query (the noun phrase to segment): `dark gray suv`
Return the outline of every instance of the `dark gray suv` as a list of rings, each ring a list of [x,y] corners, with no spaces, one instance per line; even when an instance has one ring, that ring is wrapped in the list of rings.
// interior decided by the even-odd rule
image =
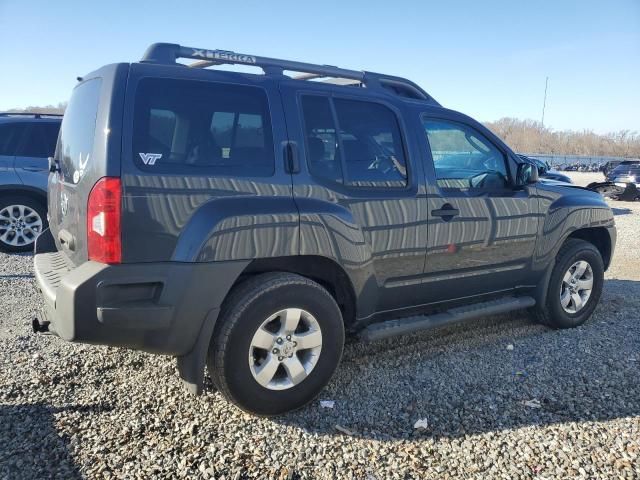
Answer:
[[[340,362],[346,334],[370,341],[425,330],[439,325],[525,308],[539,321],[559,329],[580,325],[590,317],[599,299],[616,240],[613,213],[599,194],[568,184],[538,182],[538,170],[475,120],[439,105],[427,92],[408,80],[394,76],[171,44],[154,44],[139,63],[111,64],[84,76],[74,90],[65,115],[49,181],[50,228],[36,240],[35,273],[45,304],[32,323],[36,331],[50,331],[69,341],[119,346],[177,357],[178,373],[192,392],[201,392],[206,366],[216,388],[242,409],[261,415],[275,415],[306,405],[327,383]],[[262,67],[263,75],[208,68],[221,64],[241,64]],[[188,65],[177,62],[178,57],[198,60]]]
[[[46,212],[48,167],[48,157],[53,156],[62,116],[34,113],[0,113],[0,251],[11,252],[28,251],[33,250],[35,239],[47,226]]]

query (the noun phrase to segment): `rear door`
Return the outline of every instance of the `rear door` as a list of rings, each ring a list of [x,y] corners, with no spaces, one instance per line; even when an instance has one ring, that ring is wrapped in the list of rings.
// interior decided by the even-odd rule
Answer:
[[[289,136],[300,153],[300,170],[293,175],[294,197],[300,209],[301,254],[318,254],[331,257],[353,274],[351,278],[362,284],[354,285],[358,294],[365,288],[370,292],[373,284],[374,297],[357,313],[362,317],[378,311],[407,307],[417,304],[420,280],[423,270],[426,239],[426,207],[420,198],[421,172],[410,159],[416,155],[414,140],[407,132],[402,113],[402,104],[383,94],[375,95],[358,88],[337,87],[316,82],[284,80],[281,84]],[[316,214],[314,205],[325,213]],[[349,215],[339,214],[344,208]]]
[[[510,152],[480,126],[455,113],[440,112],[433,115],[423,114],[422,120],[429,217],[428,242],[425,269],[424,292],[433,301],[455,299],[512,289],[527,283],[538,230],[538,203],[535,186],[513,187]]]
[[[60,125],[58,121],[43,120],[28,123],[21,141],[16,153],[16,157],[14,167],[23,184],[46,191],[47,187],[48,173],[48,157],[53,156],[55,151]]]

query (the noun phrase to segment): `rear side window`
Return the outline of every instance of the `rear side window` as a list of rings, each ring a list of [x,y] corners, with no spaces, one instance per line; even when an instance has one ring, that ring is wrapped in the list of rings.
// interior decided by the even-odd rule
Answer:
[[[357,186],[405,186],[407,178],[406,164],[399,127],[395,114],[388,108],[380,104],[368,102],[339,99],[334,100],[340,132],[341,142],[340,146],[346,169],[346,179],[349,184]]]
[[[407,174],[406,161],[399,127],[395,114],[388,108],[380,104],[356,100],[334,99],[327,97],[304,95],[301,102],[304,120],[307,149],[307,156],[310,172],[316,176],[357,187],[402,187],[407,185]]]
[[[77,183],[83,174],[93,152],[96,122],[102,79],[93,79],[78,85],[74,90],[64,115],[60,130],[60,134],[56,151],[56,156],[61,168],[63,179],[68,182]]]
[[[337,154],[338,148],[338,141],[336,129],[332,112],[328,97],[312,96],[303,96],[302,101],[302,106],[305,128],[307,151],[307,160],[310,171],[314,176],[341,183],[343,182],[343,173],[340,159]]]
[[[25,124],[19,123],[5,123],[0,125],[0,155],[10,156],[14,156],[21,137],[25,128]]]
[[[16,154],[18,156],[47,158],[54,155],[60,127],[60,123],[48,122],[39,122],[28,125],[25,136]]]
[[[274,155],[272,131],[266,93],[260,88],[186,80],[147,78],[140,81],[136,94],[133,135],[133,161],[142,168],[163,172],[185,172],[221,175],[248,176],[268,176],[274,173]]]

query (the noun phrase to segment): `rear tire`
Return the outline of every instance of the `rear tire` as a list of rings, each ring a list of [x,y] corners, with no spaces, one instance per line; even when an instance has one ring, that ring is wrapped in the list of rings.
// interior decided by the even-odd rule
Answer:
[[[47,228],[46,208],[41,202],[34,198],[22,195],[11,195],[0,198],[0,251],[9,253],[33,251],[36,238],[43,231]]]
[[[207,366],[214,384],[225,397],[244,411],[263,416],[277,415],[300,408],[315,398],[330,380],[341,359],[345,336],[341,311],[332,296],[319,284],[302,276],[286,273],[267,273],[251,278],[238,286],[226,301],[209,348]]]
[[[539,322],[554,328],[571,328],[583,324],[592,314],[601,296],[604,278],[604,265],[601,254],[593,244],[579,239],[568,239],[557,254],[555,266],[550,277],[545,304],[534,308],[533,312]]]

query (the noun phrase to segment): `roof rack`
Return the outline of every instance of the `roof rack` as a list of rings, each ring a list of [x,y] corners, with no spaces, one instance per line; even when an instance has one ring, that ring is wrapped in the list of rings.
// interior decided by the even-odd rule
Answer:
[[[12,117],[14,116],[36,118],[50,118],[48,117],[56,118],[63,117],[63,114],[46,113],[28,112],[0,112],[0,117]]]
[[[337,78],[353,80],[368,88],[377,88],[382,89],[389,93],[408,98],[426,100],[436,105],[440,105],[427,92],[414,83],[404,78],[368,72],[345,69],[330,65],[323,65],[244,54],[223,50],[213,50],[189,47],[167,43],[155,43],[148,48],[141,61],[147,63],[176,64],[177,58],[185,58],[198,60],[186,66],[193,68],[204,68],[216,65],[229,64],[235,64],[255,66],[261,68],[265,75],[283,75],[285,71],[299,72],[299,76],[291,77],[297,80],[308,80],[326,78]]]

